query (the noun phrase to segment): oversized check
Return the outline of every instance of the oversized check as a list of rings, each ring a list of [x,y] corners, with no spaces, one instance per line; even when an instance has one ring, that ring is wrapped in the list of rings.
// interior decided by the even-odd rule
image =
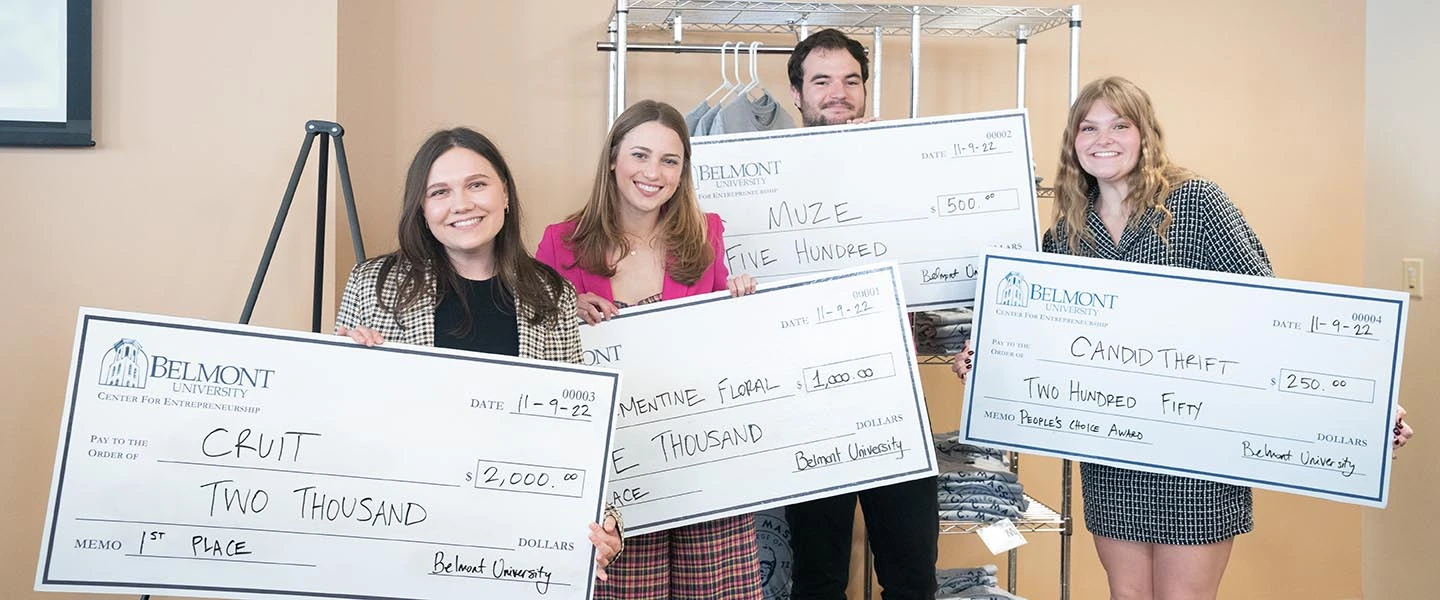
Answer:
[[[610,469],[610,499],[624,514],[628,532],[644,533],[936,474],[934,450],[897,273],[892,263],[775,283],[745,297],[731,298],[724,292],[624,310],[610,322],[581,328],[587,363],[624,369],[625,382],[618,408]]]
[[[601,518],[617,371],[395,344],[366,348],[343,337],[86,309],[80,315],[35,588],[47,591],[119,592],[232,598],[321,597],[384,599],[497,598],[588,598],[595,579],[588,524]]]
[[[1387,501],[1391,444],[1408,302],[1405,293],[1045,254],[993,251],[982,258],[982,296],[976,310],[974,370],[969,383],[961,428],[964,439],[975,443],[1123,467],[1277,490],[1381,508]]]
[[[968,304],[974,299],[977,258],[984,247],[1000,247],[1032,250],[1037,248],[1036,200],[1027,115],[1023,109],[998,112],[696,138],[693,142],[693,177],[701,206],[725,219],[726,263],[732,273],[748,273],[764,281],[883,261],[898,261],[906,300],[913,311]]]

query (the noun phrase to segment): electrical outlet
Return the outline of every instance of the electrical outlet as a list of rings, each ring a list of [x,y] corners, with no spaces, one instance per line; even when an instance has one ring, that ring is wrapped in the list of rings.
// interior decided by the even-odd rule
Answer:
[[[1412,298],[1419,299],[1423,298],[1424,291],[1423,282],[1424,269],[1423,264],[1423,259],[1415,258],[1402,259],[1402,285],[1404,290],[1408,292]]]

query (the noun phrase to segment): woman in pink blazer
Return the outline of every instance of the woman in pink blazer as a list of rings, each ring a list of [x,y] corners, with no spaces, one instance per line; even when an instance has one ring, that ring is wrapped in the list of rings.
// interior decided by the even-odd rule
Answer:
[[[729,289],[728,270],[724,263],[723,226],[721,218],[713,213],[703,213],[705,241],[715,257],[693,283],[685,284],[667,275],[663,268],[653,269],[648,275],[661,275],[658,297],[647,297],[627,302],[624,294],[615,294],[611,276],[589,271],[580,266],[576,253],[566,241],[575,238],[580,215],[572,215],[568,220],[547,226],[537,253],[538,259],[554,268],[572,283],[581,299],[577,315],[588,323],[594,324],[616,314],[616,303],[626,306],[679,298]],[[654,262],[662,255],[654,247],[622,249],[622,259],[637,262],[642,252]],[[753,280],[746,275],[735,278],[735,284],[745,281],[753,288]],[[620,271],[618,263],[612,270]]]
[[[615,315],[621,308],[728,289],[736,296],[754,292],[755,281],[746,274],[728,280],[720,216],[700,212],[691,177],[691,147],[682,114],[667,104],[646,100],[633,105],[617,118],[600,157],[590,198],[582,210],[546,229],[536,256],[572,283],[578,292],[577,315],[592,326]],[[753,516],[743,515],[627,538],[624,552],[607,568],[608,578],[598,586],[596,599],[762,599],[762,593]]]
[[[584,209],[546,228],[536,258],[556,269],[575,286],[579,299],[578,316],[592,325],[615,315],[618,308],[728,289],[736,296],[754,291],[754,280],[746,274],[729,281],[724,259],[723,226],[719,215],[700,212],[691,179],[689,138],[682,117],[670,105],[648,100],[635,103],[616,120],[597,167],[595,185]]]

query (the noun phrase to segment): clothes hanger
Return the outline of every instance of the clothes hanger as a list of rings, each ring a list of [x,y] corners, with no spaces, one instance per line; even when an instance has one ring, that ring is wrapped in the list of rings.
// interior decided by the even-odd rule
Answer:
[[[735,86],[729,81],[726,69],[726,50],[730,47],[732,43],[727,41],[722,44],[722,48],[720,56],[720,69],[723,83],[704,98],[703,102],[708,103],[715,94],[723,91],[727,93]],[[720,97],[723,101],[724,96]],[[737,80],[739,78],[737,72]]]
[[[744,42],[736,42],[733,47],[734,72],[736,76],[735,84],[717,103],[717,105],[725,104],[739,98],[737,92],[742,89],[741,82],[740,53],[744,46]]]
[[[738,95],[748,97],[748,93],[759,85],[757,61],[758,55],[758,47],[762,45],[760,42],[752,42],[749,46],[749,66],[750,80]]]

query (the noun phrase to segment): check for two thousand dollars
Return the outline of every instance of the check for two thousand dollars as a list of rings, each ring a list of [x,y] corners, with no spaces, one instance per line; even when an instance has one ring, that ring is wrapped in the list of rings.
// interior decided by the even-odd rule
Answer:
[[[1409,296],[1398,292],[1042,254],[994,250],[983,256],[974,340],[975,362],[967,390],[961,436],[974,443],[1122,467],[1264,488],[1380,508],[1387,504],[1391,445]]]
[[[367,348],[336,336],[85,309],[81,310],[35,587],[45,591],[121,592],[232,598],[317,597],[436,599],[441,598],[588,598],[594,579],[594,551],[586,524],[601,518],[618,371],[395,344]]]

